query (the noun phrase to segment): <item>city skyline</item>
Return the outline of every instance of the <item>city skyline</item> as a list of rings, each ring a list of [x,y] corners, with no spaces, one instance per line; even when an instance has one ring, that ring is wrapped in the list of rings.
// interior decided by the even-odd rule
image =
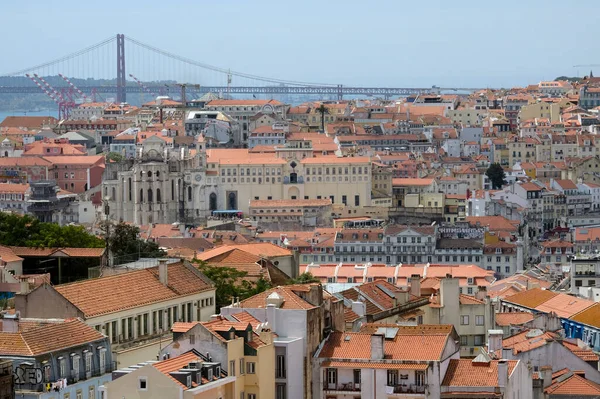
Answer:
[[[358,2],[330,2],[321,4],[311,1],[291,6],[282,6],[270,1],[249,4],[233,1],[223,4],[201,4],[183,1],[177,9],[161,4],[144,4],[144,10],[133,4],[122,4],[112,1],[105,2],[105,7],[92,13],[83,5],[69,0],[58,10],[42,2],[32,1],[33,13],[10,3],[2,6],[9,18],[0,30],[7,37],[16,37],[5,44],[5,52],[12,55],[1,63],[0,74],[33,66],[79,50],[118,32],[190,59],[242,72],[279,79],[362,86],[428,87],[433,85],[449,87],[508,87],[555,79],[559,75],[575,76],[588,74],[591,67],[573,68],[576,64],[593,64],[595,60],[587,55],[595,53],[595,43],[571,39],[591,37],[600,32],[600,28],[582,23],[571,25],[566,36],[558,26],[584,10],[600,10],[600,6],[590,1],[581,2],[577,8],[563,9],[554,1],[523,4],[508,0],[501,9],[468,1],[453,3],[438,2],[427,8],[381,1],[369,8],[357,7]],[[199,19],[188,24],[174,23],[179,11],[193,8],[198,10]],[[24,32],[23,26],[43,26],[43,21],[62,19],[66,22],[65,29],[30,29]],[[577,56],[564,58],[561,50],[570,46]],[[185,73],[179,72],[178,80],[186,80]],[[167,22],[159,20],[170,14]],[[116,6],[122,11],[114,13]]]

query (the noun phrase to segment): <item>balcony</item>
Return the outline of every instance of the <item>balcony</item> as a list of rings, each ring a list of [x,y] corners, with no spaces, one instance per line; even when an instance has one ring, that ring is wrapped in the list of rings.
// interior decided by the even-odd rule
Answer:
[[[393,393],[396,394],[424,394],[425,392],[425,386],[421,385],[409,384],[398,384],[400,385],[388,386],[389,388],[393,388]]]
[[[360,383],[356,383],[348,382],[349,383],[329,384],[325,384],[324,387],[324,391],[331,393],[334,392],[361,392]]]
[[[117,370],[116,361],[108,364],[103,368],[93,368],[89,371],[84,369],[80,371],[78,376],[74,376],[72,369],[69,373],[67,380],[67,387],[77,384],[79,382],[85,381],[89,379],[112,373],[112,371]],[[21,392],[46,392],[46,385],[48,384],[52,385],[58,378],[53,379],[55,380],[40,382],[22,382],[15,386],[15,390],[17,394]],[[33,377],[42,379],[42,375],[39,373],[33,373],[38,377]]]

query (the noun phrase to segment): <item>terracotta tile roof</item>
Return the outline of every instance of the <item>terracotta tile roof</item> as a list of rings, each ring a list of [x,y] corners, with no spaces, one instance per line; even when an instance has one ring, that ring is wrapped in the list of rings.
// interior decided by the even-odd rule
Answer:
[[[293,253],[289,250],[270,243],[252,243],[236,245],[225,245],[208,250],[198,255],[198,258],[202,260],[208,261],[214,257],[220,255],[233,249],[238,249],[260,257],[267,258],[285,256],[289,256]]]
[[[600,384],[595,383],[577,374],[574,374],[565,379],[559,379],[544,390],[544,393],[551,395],[563,395],[566,397],[573,397],[582,398],[590,396],[591,397],[598,397],[600,394]]]
[[[22,261],[23,259],[15,254],[14,252],[10,247],[0,246],[0,258],[2,261],[9,262],[13,262]]]
[[[515,355],[519,353],[528,351],[545,345],[550,341],[555,340],[558,336],[558,334],[547,332],[543,332],[540,330],[526,330],[519,333],[503,339],[502,346],[507,349],[512,349]]]
[[[424,333],[426,326],[417,326],[412,328],[403,326],[389,325],[393,329],[399,329],[394,339],[384,339],[384,359],[413,361],[428,360],[440,360],[450,334],[447,330],[436,328],[434,333]],[[371,359],[371,333],[361,332],[357,333],[343,332],[332,332],[319,353],[319,358],[355,359],[364,360]],[[373,328],[384,328],[388,325],[381,325],[375,324]]]
[[[249,309],[266,308],[267,302],[267,297],[272,294],[275,293],[283,299],[283,302],[279,309],[285,309],[306,310],[315,308],[317,307],[301,298],[296,292],[305,292],[309,290],[308,286],[313,284],[308,284],[306,285],[299,285],[279,286],[253,296],[240,302],[238,307]]]
[[[69,319],[48,323],[44,323],[37,325],[32,325],[24,331],[16,333],[0,332],[0,356],[35,356],[90,343],[105,339],[105,336],[79,319]]]
[[[189,365],[188,363],[203,362],[203,359],[197,354],[192,350],[181,355],[152,364],[152,366],[160,372],[168,377],[185,390],[190,389],[186,386],[170,375],[171,372],[175,372]],[[192,389],[198,386],[197,382],[192,381]]]
[[[360,318],[361,317],[357,314],[350,308],[345,307],[344,310],[344,318],[345,322],[352,322]]]
[[[95,258],[103,256],[106,248],[44,248],[22,247],[9,247],[17,256],[28,257],[50,257],[64,254],[70,257],[88,257]]]
[[[84,166],[100,165],[100,164],[104,165],[105,157],[102,155],[78,156],[76,155],[74,156],[48,156],[43,158],[52,164],[57,165],[86,165]]]
[[[572,320],[580,323],[588,325],[594,327],[600,327],[600,303],[595,303],[591,306],[590,306],[571,317]]]
[[[505,298],[504,300],[511,303],[533,309],[537,307],[552,298],[560,294],[548,290],[544,290],[539,288],[535,288],[530,290],[524,291],[511,296]]]
[[[533,314],[526,312],[513,312],[509,313],[496,313],[495,318],[496,324],[499,326],[506,326],[521,325],[533,320]]]
[[[29,188],[29,184],[4,183],[0,183],[0,193],[19,193],[23,194],[26,193]]]
[[[201,274],[192,267],[182,263],[168,264],[168,286],[163,285],[158,279],[158,267],[149,268],[115,275],[55,286],[55,290],[83,312],[87,318],[121,311],[201,292],[214,289]]]
[[[40,129],[43,127],[44,123],[49,124],[55,124],[59,121],[55,118],[50,116],[8,116],[3,119],[0,123],[0,127],[13,127],[18,128],[20,127],[30,129]]]
[[[599,360],[599,356],[590,349],[586,349],[578,346],[576,342],[572,342],[567,339],[562,340],[562,344],[577,356],[583,360],[587,362],[593,361],[596,362]]]
[[[443,387],[498,387],[498,360],[492,360],[488,363],[477,363],[470,359],[451,359],[442,383]],[[508,360],[508,375],[510,375],[518,363],[518,360]]]
[[[277,105],[282,105],[282,103],[277,100],[265,100],[253,99],[254,100],[245,99],[239,100],[235,99],[229,100],[213,100],[206,104],[207,107],[214,106],[261,106],[266,104]]]
[[[518,227],[520,223],[518,220],[510,220],[502,216],[470,216],[465,219],[471,226],[475,226],[478,222],[481,227],[488,227],[492,231],[509,231],[513,232],[518,230]]]
[[[569,295],[560,293],[549,299],[540,305],[536,306],[536,310],[548,313],[553,312],[562,318],[569,318],[578,313],[596,304],[593,301],[582,299]]]
[[[196,322],[174,322],[171,328],[171,331],[177,333],[184,333],[188,331],[200,323],[196,321]]]
[[[484,304],[484,302],[472,296],[464,294],[459,294],[459,300],[460,304],[465,305],[480,305]]]

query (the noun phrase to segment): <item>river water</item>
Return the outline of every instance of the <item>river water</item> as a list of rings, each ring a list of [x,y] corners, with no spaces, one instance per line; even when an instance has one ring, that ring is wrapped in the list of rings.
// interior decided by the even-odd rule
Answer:
[[[50,116],[57,117],[57,110],[52,110],[30,111],[26,112],[22,111],[1,111],[0,109],[0,122],[4,120],[7,116]]]

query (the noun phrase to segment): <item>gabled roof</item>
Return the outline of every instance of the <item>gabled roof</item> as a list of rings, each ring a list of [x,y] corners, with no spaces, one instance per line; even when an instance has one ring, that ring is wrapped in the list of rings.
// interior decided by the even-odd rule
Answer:
[[[424,333],[428,325],[410,327],[374,324],[371,328],[386,329],[393,334],[393,339],[384,339],[384,359],[389,360],[420,361],[431,361],[440,360],[451,333],[444,329],[440,328],[430,332]],[[320,358],[371,360],[371,339],[372,333],[368,332],[353,333],[349,332],[332,332],[324,344],[319,354]]]
[[[318,284],[311,284],[279,286],[255,295],[240,302],[238,307],[250,309],[266,308],[267,304],[267,298],[274,294],[283,300],[280,309],[305,310],[316,308],[315,306],[300,297],[300,293],[309,291],[311,286]]]
[[[447,387],[472,387],[498,387],[498,366],[499,360],[491,360],[487,363],[483,362],[479,363],[469,359],[451,359],[446,373],[442,382],[442,386]],[[510,376],[513,370],[518,365],[518,360],[508,360],[508,375]]]
[[[171,299],[194,294],[214,289],[207,279],[199,272],[192,267],[181,262],[168,265],[168,286],[159,282],[158,267],[154,267],[105,277],[96,278],[68,284],[58,285],[54,287],[57,292],[83,312],[86,318],[117,312]]]
[[[0,331],[0,356],[35,356],[91,343],[105,339],[105,336],[95,329],[87,325],[81,319],[76,318],[65,320],[54,320],[51,322],[46,322],[31,324],[28,328],[23,331],[17,332],[4,332]],[[28,320],[24,318],[24,323]]]
[[[256,256],[265,258],[285,256],[289,256],[293,253],[289,250],[278,246],[271,243],[263,242],[253,243],[237,245],[225,245],[208,250],[198,255],[198,258],[205,261],[209,261],[213,258],[234,249],[238,249]]]
[[[566,397],[575,397],[579,398],[588,397],[596,397],[600,396],[600,384],[595,383],[575,373],[564,379],[560,377],[556,378],[556,381],[544,390],[544,393],[552,395],[563,395]]]
[[[495,321],[498,326],[505,326],[522,325],[528,322],[533,320],[533,314],[528,312],[511,312],[507,313],[495,313]]]
[[[540,305],[552,298],[553,298],[559,294],[548,290],[544,290],[539,288],[535,288],[530,290],[524,291],[511,296],[505,298],[504,300],[511,303],[529,308],[535,308]]]

